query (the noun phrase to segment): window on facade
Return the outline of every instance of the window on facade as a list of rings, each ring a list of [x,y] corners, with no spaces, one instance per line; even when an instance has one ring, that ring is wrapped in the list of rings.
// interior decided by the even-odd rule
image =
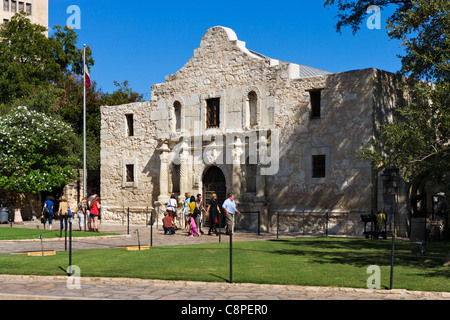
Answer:
[[[9,11],[9,0],[3,0],[3,11]]]
[[[316,119],[320,118],[321,114],[321,91],[319,90],[309,91],[310,95],[311,111],[311,117],[312,119]]]
[[[325,178],[326,174],[326,156],[324,155],[316,155],[312,156],[312,177],[315,178]]]
[[[130,164],[131,165],[126,165],[126,182],[133,182],[135,181],[134,172],[134,165]]]
[[[32,15],[32,4],[27,3],[26,6],[26,11],[27,15]]]
[[[253,91],[248,94],[247,100],[246,121],[246,125],[249,126],[253,126],[257,125],[257,94]]]
[[[175,126],[176,131],[180,131],[181,129],[181,109],[182,107],[180,102],[178,101],[177,100],[174,104],[175,122],[176,123]]]
[[[175,193],[180,193],[180,170],[181,166],[179,165],[173,164],[172,167],[172,192]]]
[[[24,2],[19,2],[19,12],[24,11],[25,11]]]
[[[16,0],[12,0],[11,3],[11,12],[16,13],[17,11],[17,2]]]
[[[219,128],[220,124],[220,98],[214,98],[212,99],[208,99],[207,102],[207,128]]]
[[[127,135],[130,137],[134,136],[134,118],[133,114],[128,114],[127,116],[126,114],[127,130]]]

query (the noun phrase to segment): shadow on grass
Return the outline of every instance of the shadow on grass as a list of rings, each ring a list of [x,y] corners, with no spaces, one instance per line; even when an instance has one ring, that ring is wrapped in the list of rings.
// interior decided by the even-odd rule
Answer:
[[[364,267],[370,265],[390,265],[391,261],[391,252],[392,244],[391,240],[340,239],[326,238],[314,238],[316,239],[276,240],[269,240],[281,242],[289,248],[282,250],[275,250],[270,253],[281,255],[286,255],[305,256],[312,262],[320,264],[331,264],[350,265],[356,267]],[[395,241],[394,262],[395,266],[412,267],[423,271],[422,275],[428,277],[443,277],[450,278],[450,272],[442,272],[442,266],[448,245],[447,243],[431,243],[430,246],[433,251],[433,255],[427,255],[424,262],[422,257],[411,254],[411,245],[409,241]]]

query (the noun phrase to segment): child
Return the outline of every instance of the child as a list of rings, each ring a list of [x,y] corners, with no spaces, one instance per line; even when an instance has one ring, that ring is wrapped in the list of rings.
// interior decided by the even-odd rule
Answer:
[[[200,234],[197,230],[197,228],[194,217],[191,214],[190,217],[189,223],[190,229],[190,237],[194,237],[193,236],[194,231],[198,236],[199,238],[200,236]]]

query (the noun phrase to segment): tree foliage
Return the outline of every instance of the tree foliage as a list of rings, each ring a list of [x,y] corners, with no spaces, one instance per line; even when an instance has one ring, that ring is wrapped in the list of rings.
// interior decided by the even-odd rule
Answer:
[[[407,180],[420,175],[439,176],[449,172],[450,152],[450,2],[443,0],[410,0],[406,1],[386,0],[368,0],[360,1],[338,0],[325,0],[325,6],[337,5],[339,12],[336,26],[337,32],[342,32],[342,27],[350,27],[356,34],[367,15],[367,8],[371,5],[377,5],[382,9],[388,7],[395,8],[394,13],[387,18],[387,33],[393,39],[399,39],[405,50],[405,55],[400,57],[402,62],[401,75],[408,76],[410,83],[404,92],[414,99],[411,103],[397,108],[393,121],[382,125],[380,137],[369,147],[363,148],[363,156],[370,160],[378,168],[393,166],[402,169],[403,177]]]
[[[37,193],[43,191],[51,191],[53,187],[66,185],[71,179],[76,177],[74,170],[79,164],[73,153],[73,148],[76,137],[71,127],[62,121],[50,116],[35,111],[29,110],[25,107],[18,107],[8,115],[0,118],[0,161],[0,189],[18,191],[26,193]]]
[[[8,22],[3,23],[0,27],[0,115],[6,115],[20,105],[25,105],[29,109],[54,117],[71,125],[77,136],[73,142],[74,146],[73,152],[78,159],[83,159],[83,78],[83,49],[78,47],[78,37],[74,30],[67,27],[54,26],[52,36],[47,38],[44,34],[47,30],[43,27],[32,23],[24,13],[18,13]],[[112,93],[103,93],[93,80],[91,88],[87,90],[86,100],[87,104],[86,116],[87,122],[87,161],[88,169],[100,169],[100,106],[108,105],[142,101],[142,95],[135,92],[129,87],[127,80],[121,84],[114,82],[118,89]],[[92,56],[92,51],[91,47],[86,47],[86,64],[89,68],[93,66],[95,62]]]

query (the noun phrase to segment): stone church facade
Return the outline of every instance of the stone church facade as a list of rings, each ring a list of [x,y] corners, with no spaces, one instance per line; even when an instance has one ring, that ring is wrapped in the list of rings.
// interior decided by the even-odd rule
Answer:
[[[160,222],[170,195],[175,193],[181,205],[187,192],[193,195],[201,194],[207,199],[215,192],[222,202],[228,192],[234,192],[241,215],[238,220],[238,228],[254,230],[259,222],[262,231],[273,231],[278,217],[285,231],[299,231],[307,226],[309,232],[323,232],[323,216],[329,217],[327,229],[332,233],[347,234],[361,234],[360,215],[386,209],[382,194],[381,180],[370,164],[359,157],[359,150],[376,136],[381,123],[388,120],[392,110],[403,97],[398,93],[394,75],[377,69],[368,69],[337,73],[333,73],[297,64],[269,58],[246,48],[246,44],[238,39],[234,31],[224,27],[213,27],[207,31],[193,57],[175,74],[167,76],[165,83],[152,85],[151,101],[101,108],[101,193],[104,219],[108,221],[123,221],[129,207],[132,221],[144,221],[152,211]],[[400,204],[399,225],[406,225],[406,208]],[[401,203],[405,192],[401,190],[399,198]]]

